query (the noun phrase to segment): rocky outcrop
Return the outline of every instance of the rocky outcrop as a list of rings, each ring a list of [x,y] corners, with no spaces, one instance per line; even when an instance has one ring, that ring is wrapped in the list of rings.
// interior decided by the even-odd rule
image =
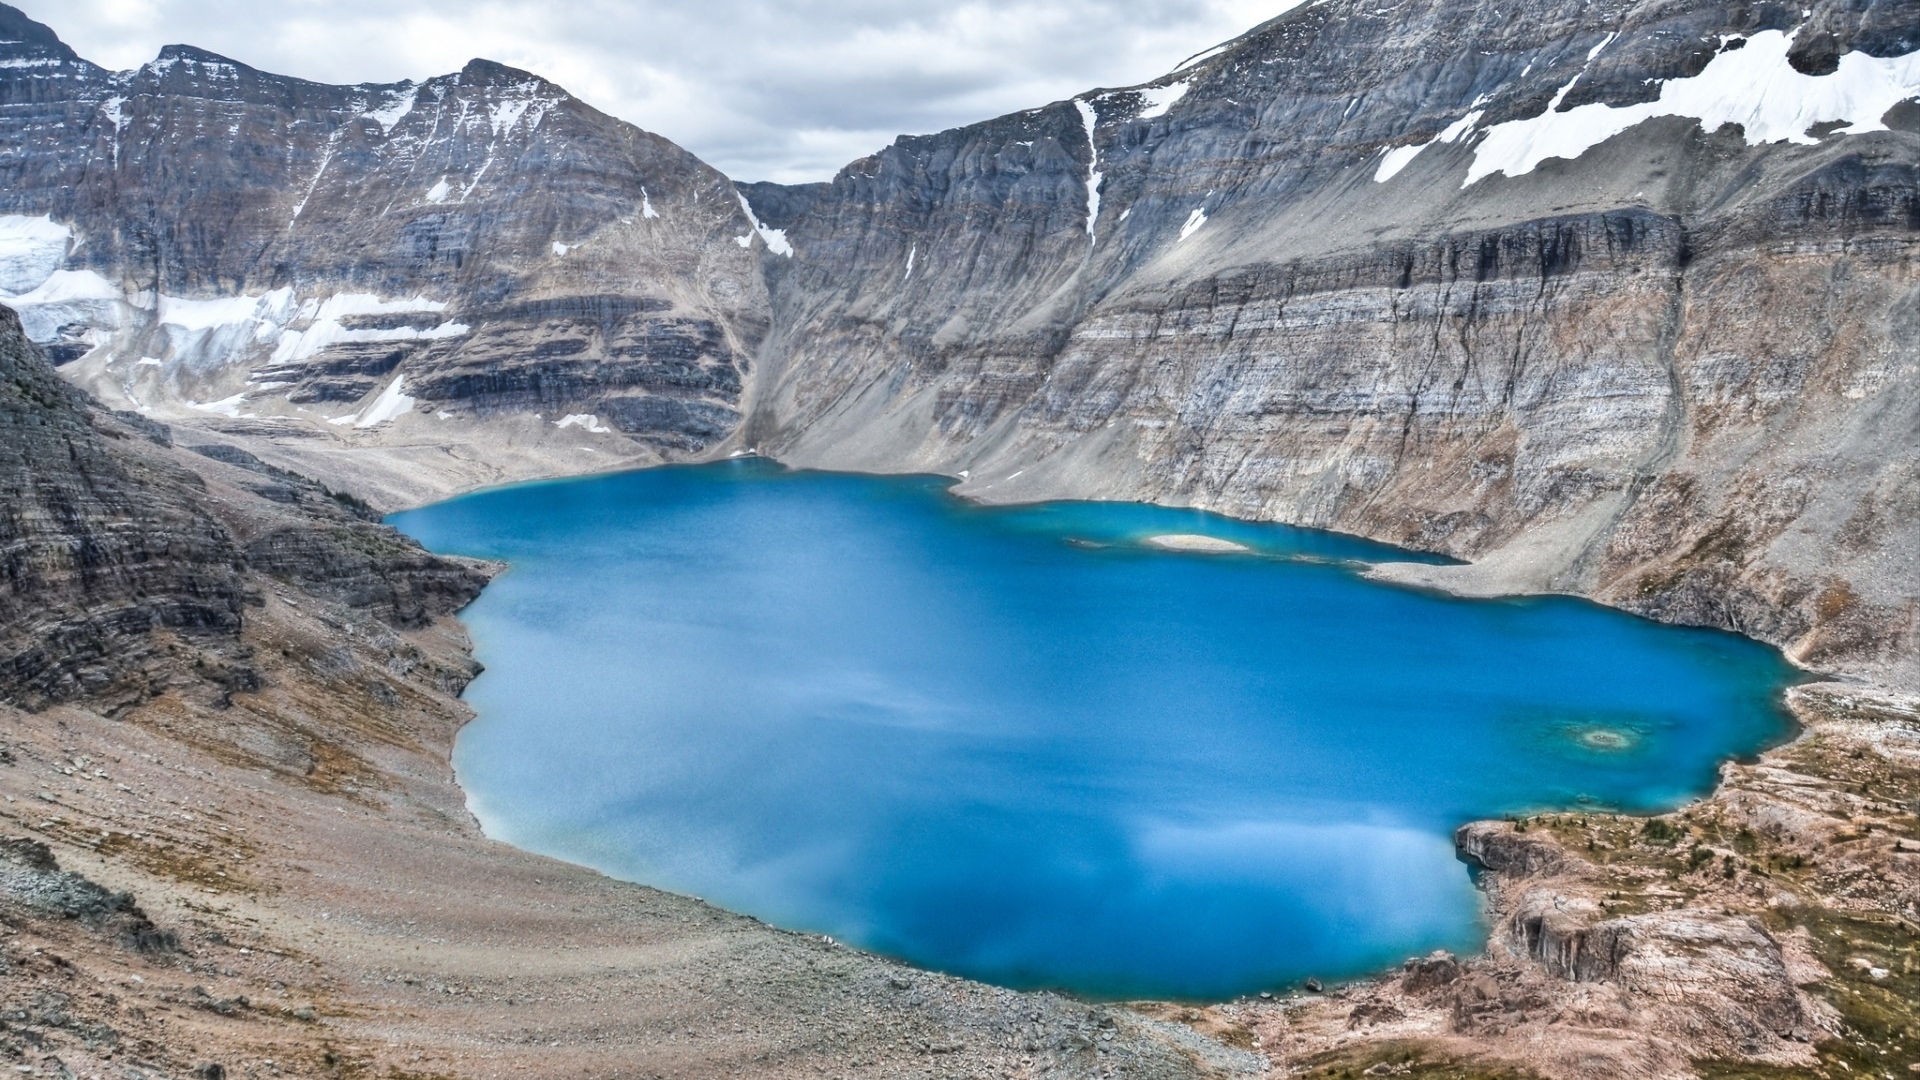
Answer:
[[[1258,1008],[1251,1025],[1290,1076],[1397,1075],[1423,1066],[1493,1075],[1690,1078],[1778,1072],[1782,1075],[1887,1075],[1916,1064],[1904,1033],[1920,1020],[1920,839],[1920,698],[1835,684],[1793,689],[1788,702],[1803,726],[1801,737],[1750,762],[1726,764],[1716,793],[1675,812],[1648,818],[1602,813],[1553,813],[1471,825],[1455,836],[1462,856],[1478,866],[1490,916],[1488,948],[1474,956],[1435,955],[1408,960],[1398,973]]]
[[[1565,864],[1565,853],[1561,846],[1549,839],[1514,830],[1503,822],[1482,821],[1471,823],[1457,830],[1455,836],[1456,851],[1462,859],[1484,870],[1527,876],[1547,874],[1561,870]]]
[[[61,381],[40,351],[25,340],[17,315],[0,307],[0,584],[0,701],[31,708],[83,698],[118,711],[179,685],[209,685],[219,694],[258,688],[259,677],[240,636],[247,609],[260,603],[263,584],[276,579],[408,628],[458,609],[477,596],[488,575],[476,566],[432,556],[371,516],[364,505],[232,447],[173,448],[168,430],[138,417],[131,423],[93,408],[83,395]],[[251,501],[216,497],[219,469],[234,469]]]
[[[110,437],[97,429],[81,394],[64,385],[22,335],[17,315],[0,308],[0,548],[5,554],[0,592],[0,694],[11,703],[35,706],[80,696],[138,700],[164,679],[175,644],[193,657],[188,664],[238,686],[250,679],[237,641],[241,614],[248,597],[240,553],[230,534],[196,507],[196,477],[113,454]]]
[[[1778,941],[1757,918],[1693,907],[1612,917],[1591,894],[1589,883],[1604,876],[1597,868],[1572,855],[1555,835],[1521,831],[1509,823],[1482,822],[1462,828],[1455,839],[1461,855],[1495,875],[1503,914],[1496,928],[1496,947],[1527,960],[1548,976],[1563,982],[1601,984],[1637,1000],[1685,1013],[1684,1018],[1661,1023],[1697,1030],[1701,1043],[1742,1056],[1765,1058],[1779,1053],[1779,1041],[1810,1043],[1822,1027],[1812,1003],[1799,989]],[[1470,985],[1455,1006],[1456,1018],[1470,1026],[1475,1013],[1502,1016],[1501,997]],[[1410,990],[1444,984],[1411,963],[1403,981]]]
[[[83,876],[62,870],[50,849],[43,843],[28,838],[0,837],[0,903],[17,905],[34,914],[81,921],[106,933],[122,947],[145,953],[168,952],[177,947],[177,936],[156,926],[128,893],[114,893]]]

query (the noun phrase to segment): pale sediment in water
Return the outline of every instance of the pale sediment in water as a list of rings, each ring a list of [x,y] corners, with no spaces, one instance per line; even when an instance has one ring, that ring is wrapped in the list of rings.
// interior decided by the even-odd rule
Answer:
[[[1230,553],[1247,552],[1252,550],[1245,545],[1214,537],[1198,534],[1167,534],[1147,538],[1144,542],[1151,546],[1170,550],[1215,553]]]

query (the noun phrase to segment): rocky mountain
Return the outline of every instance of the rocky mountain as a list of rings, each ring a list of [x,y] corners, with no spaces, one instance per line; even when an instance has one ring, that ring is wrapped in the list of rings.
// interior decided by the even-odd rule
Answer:
[[[839,468],[948,471],[987,500],[1067,495],[1164,500],[1355,532],[1472,559],[1474,566],[1407,575],[1460,591],[1574,591],[1670,621],[1729,627],[1782,645],[1809,666],[1916,685],[1920,533],[1920,378],[1913,265],[1920,214],[1920,5],[1908,3],[1324,3],[1302,6],[1150,84],[1104,91],[932,136],[903,138],[820,187],[746,190],[795,251],[768,269],[775,311],[741,442],[794,462]]]
[[[519,467],[518,473],[582,471],[595,462],[576,443],[625,460],[701,452],[730,433],[767,317],[754,225],[728,180],[670,143],[598,112],[541,78],[485,61],[419,84],[335,87],[269,75],[201,50],[175,45],[137,71],[109,72],[78,57],[49,30],[7,7],[0,22],[0,290],[70,377],[115,407],[220,425],[262,440],[285,438],[308,457],[367,444],[417,446],[416,456],[514,462],[555,443],[559,458]],[[419,493],[417,482],[363,475],[377,492]],[[390,474],[419,468],[400,450]]]
[[[1778,643],[1811,667],[1920,686],[1916,375],[1910,260],[1920,214],[1920,6],[1909,2],[1378,4],[1325,0],[1300,7],[1158,79],[894,144],[817,185],[734,184],[666,141],[603,115],[538,77],[483,62],[417,85],[332,87],[277,77],[183,46],[130,73],[94,67],[16,11],[0,16],[0,284],[69,377],[112,404],[243,440],[262,459],[394,506],[492,481],[755,450],[808,466],[953,472],[982,499],[1088,496],[1155,499],[1356,532],[1462,557],[1471,566],[1399,574],[1465,592],[1566,590],[1677,622],[1729,627]]]

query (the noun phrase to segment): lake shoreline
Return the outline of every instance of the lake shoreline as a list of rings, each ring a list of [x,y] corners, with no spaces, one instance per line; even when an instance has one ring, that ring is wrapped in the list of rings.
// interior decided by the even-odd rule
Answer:
[[[71,1015],[122,1032],[118,1060],[160,1059],[182,1074],[209,1060],[327,1076],[339,1067],[494,1079],[560,1071],[593,1076],[636,1066],[695,1077],[734,1070],[798,1079],[863,1061],[862,1072],[892,1077],[937,1068],[1016,1076],[1050,1063],[1049,1076],[1096,1078],[1118,1064],[1143,1077],[1329,1076],[1333,1071],[1524,1068],[1568,1078],[1672,1066],[1717,1046],[1675,1029],[1670,1011],[1647,1022],[1581,1011],[1597,989],[1623,994],[1617,975],[1598,984],[1557,975],[1526,949],[1519,903],[1535,891],[1596,906],[1630,885],[1636,906],[1669,905],[1705,878],[1684,870],[1691,848],[1624,844],[1618,862],[1589,871],[1579,815],[1534,822],[1519,839],[1552,843],[1544,873],[1518,862],[1481,876],[1502,897],[1496,956],[1390,972],[1315,994],[1214,1003],[1090,1004],[1052,994],[1016,993],[922,971],[512,848],[479,835],[448,763],[455,736],[472,715],[435,672],[470,668],[465,631],[451,618],[397,637],[350,637],[364,671],[419,650],[402,688],[403,745],[378,728],[334,727],[317,773],[235,752],[305,738],[288,722],[343,701],[379,708],[348,668],[308,666],[287,644],[328,639],[327,620],[355,622],[329,604],[303,596],[297,608],[270,593],[250,628],[268,685],[223,707],[174,694],[112,721],[78,708],[5,715],[13,767],[0,767],[9,830],[47,843],[64,867],[131,894],[162,928],[180,933],[186,957],[131,955],[82,921],[18,920],[8,962],[60,981],[72,994]],[[1914,822],[1861,804],[1849,792],[1868,779],[1889,798],[1920,799],[1913,746],[1920,746],[1920,703],[1865,686],[1798,686],[1789,700],[1804,729],[1793,742],[1727,768],[1716,790],[1691,811],[1733,806],[1749,818],[1786,812],[1799,830],[1742,855],[1739,883],[1761,882],[1764,893],[1731,893],[1716,884],[1664,915],[1701,910],[1721,927],[1724,907],[1761,922],[1820,1002],[1888,993],[1849,942],[1874,939],[1898,968],[1899,924],[1867,921],[1888,890],[1913,883],[1917,856],[1898,846]],[[1796,1061],[1871,1063],[1820,1029],[1815,1046],[1769,1034]],[[1840,897],[1827,877],[1859,867],[1887,881],[1875,895]],[[1586,929],[1651,912],[1580,908]],[[196,808],[191,820],[170,813],[136,821],[122,804]],[[119,1068],[71,1045],[61,1056],[75,1070]],[[109,774],[105,781],[60,774],[78,756]],[[8,980],[0,994],[27,1007],[34,980]],[[1701,966],[1724,986],[1749,987],[1744,974]],[[1799,897],[1797,908],[1772,903],[1782,891]],[[1771,878],[1746,871],[1771,860]]]
[[[1587,1076],[1595,1058],[1638,1070],[1656,1062],[1676,1075],[1692,1075],[1692,1060],[1722,1053],[1731,1061],[1804,1064],[1846,1059],[1852,1048],[1832,1035],[1836,972],[1808,962],[1809,949],[1797,939],[1782,952],[1781,969],[1789,979],[1806,978],[1813,993],[1789,991],[1796,1008],[1817,1021],[1814,1030],[1783,1028],[1775,1045],[1759,1053],[1721,1041],[1697,1040],[1671,1030],[1672,1015],[1639,1032],[1529,1021],[1540,1002],[1526,995],[1544,990],[1546,1000],[1584,998],[1582,984],[1548,969],[1525,945],[1525,921],[1517,906],[1529,897],[1530,871],[1522,864],[1485,868],[1481,878],[1490,895],[1488,948],[1446,975],[1447,964],[1422,964],[1349,982],[1322,995],[1296,990],[1270,1001],[1255,997],[1224,1003],[1132,1003],[1140,1015],[1189,1027],[1209,1040],[1259,1053],[1286,1074],[1333,1075],[1335,1070],[1402,1072],[1450,1062],[1535,1069],[1548,1076]],[[1747,762],[1730,762],[1698,807],[1749,801],[1752,787],[1736,780],[1763,770],[1836,731],[1836,722],[1808,703],[1850,693],[1868,701],[1906,701],[1909,717],[1920,712],[1913,699],[1867,685],[1808,682],[1789,689],[1784,707],[1794,721],[1791,733]],[[1421,564],[1384,564],[1369,568],[1396,584],[1458,595],[1486,595]],[[1580,871],[1552,883],[1602,914],[1592,895],[1619,894],[1611,871],[1582,865]],[[1741,975],[1719,974],[1725,985],[1690,1006],[1711,1013],[1725,1006],[1722,991],[1740,989]],[[1795,774],[1829,787],[1839,776],[1800,764]],[[1480,822],[1462,828],[1463,837],[1475,831],[1515,829],[1510,823]],[[1828,899],[1815,887],[1806,898],[1812,911],[1825,911]],[[1613,817],[1569,812],[1549,815],[1561,822]],[[1552,867],[1579,865],[1579,856],[1549,855]],[[1776,791],[1748,808],[1778,805]],[[1634,822],[1666,821],[1679,815],[1655,815]],[[996,505],[956,490],[959,498]],[[1770,899],[1758,909],[1771,914]]]
[[[1309,977],[1348,977],[1429,948],[1473,949],[1478,904],[1448,836],[1455,822],[1521,807],[1597,804],[1655,810],[1704,791],[1724,755],[1753,753],[1780,734],[1773,703],[1788,669],[1769,648],[1709,632],[1673,630],[1581,602],[1459,603],[1366,581],[1352,564],[1400,557],[1397,549],[1318,532],[1136,504],[1081,502],[969,509],[935,481],[787,470],[761,463],[711,465],[493,491],[391,519],[436,552],[519,561],[520,571],[464,613],[489,671],[467,696],[486,721],[460,736],[460,778],[500,837],[626,878],[704,896],[771,922],[835,934],[943,971],[1013,986],[1065,986],[1089,995],[1204,998],[1267,990]],[[1167,711],[1186,710],[1184,741],[1164,744]],[[1139,553],[1102,554],[1061,543],[1078,538]],[[1184,919],[1192,903],[1215,912],[1203,930]],[[756,795],[737,793],[739,776],[763,777]],[[1168,545],[1203,558],[1143,556]],[[994,889],[972,901],[969,882],[989,878]],[[913,840],[885,839],[910,820]],[[1101,799],[1062,804],[1087,787]],[[1495,649],[1513,664],[1480,664]]]

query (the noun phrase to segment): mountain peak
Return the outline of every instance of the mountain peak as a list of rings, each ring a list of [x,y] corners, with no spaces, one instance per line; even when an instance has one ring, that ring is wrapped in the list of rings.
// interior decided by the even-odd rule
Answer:
[[[162,47],[154,63],[160,66],[170,66],[176,63],[184,63],[198,65],[223,65],[251,72],[255,70],[248,65],[228,57],[194,46],[182,44],[170,44]]]
[[[474,58],[465,65],[460,73],[463,84],[481,86],[521,84],[531,80],[546,85],[550,85],[547,80],[533,73],[484,58]]]
[[[31,18],[18,8],[0,2],[0,46],[30,46],[44,52],[49,52],[67,60],[78,60],[77,54],[61,40],[51,28]]]

